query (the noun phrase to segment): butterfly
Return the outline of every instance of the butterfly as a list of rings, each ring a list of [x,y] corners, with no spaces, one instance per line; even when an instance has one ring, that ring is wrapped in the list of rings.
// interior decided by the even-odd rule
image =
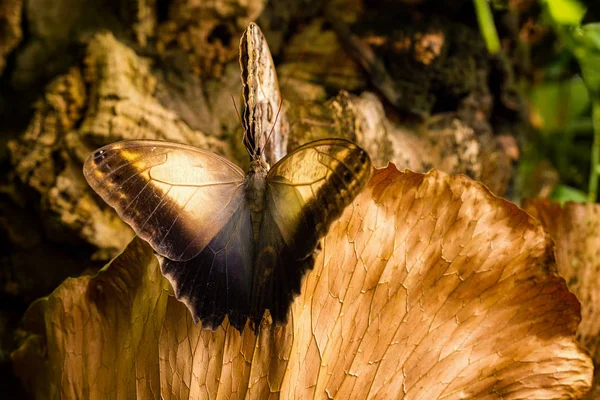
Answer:
[[[114,143],[94,151],[84,163],[84,176],[90,185],[140,237],[148,242],[159,256],[162,273],[170,282],[177,298],[188,307],[196,324],[201,320],[203,329],[216,329],[227,315],[231,324],[241,332],[249,318],[254,330],[268,309],[275,324],[285,322],[293,299],[299,293],[303,276],[312,268],[320,239],[371,178],[372,166],[368,154],[353,142],[343,139],[324,139],[304,144],[281,158],[282,141],[270,141],[264,126],[275,117],[265,88],[277,85],[275,73],[265,74],[255,66],[265,52],[254,42],[263,36],[256,25],[250,24],[240,47],[248,46],[240,59],[248,63],[242,74],[246,104],[243,120],[245,146],[251,161],[247,173],[222,156],[188,145],[152,140],[133,140]],[[266,159],[278,160],[271,169]]]

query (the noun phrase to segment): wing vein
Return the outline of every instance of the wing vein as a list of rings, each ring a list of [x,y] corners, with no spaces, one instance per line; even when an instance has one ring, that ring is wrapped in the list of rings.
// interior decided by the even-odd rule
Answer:
[[[182,184],[172,183],[167,181],[154,178],[150,177],[150,178],[153,182],[164,183],[162,184],[167,184],[174,187],[194,187],[201,188],[215,186],[220,186],[236,184],[240,184],[242,182],[240,181],[233,181],[221,182],[201,184]]]
[[[169,228],[158,245],[159,248],[169,234],[175,224],[178,220],[181,214],[182,213],[177,213],[176,217],[173,220]],[[190,196],[184,204],[182,208],[184,211],[187,206],[191,200],[197,193],[200,189],[200,187],[197,187],[193,194]]]
[[[163,203],[164,201],[167,197],[172,187],[170,187],[162,196],[160,201],[146,219],[140,228],[141,233],[144,229],[147,223],[150,219],[156,212]]]
[[[112,190],[108,192],[107,196],[112,196],[116,191],[122,189],[124,184],[128,182],[130,179],[139,177],[151,167],[150,167],[142,169],[135,174],[133,174],[125,180],[119,184],[115,184],[115,186]],[[149,179],[144,187],[145,188],[148,183],[151,183]],[[103,183],[108,177],[104,178],[101,183]]]
[[[128,203],[126,207],[125,207],[120,211],[119,212],[120,215],[124,215],[125,213],[129,208],[142,194],[146,189],[150,183],[150,181],[147,181],[143,188],[139,191],[137,195]]]
[[[103,183],[113,175],[117,172],[123,168],[130,166],[137,162],[148,158],[160,156],[161,155],[166,155],[162,153],[160,154],[144,154],[137,158],[133,160],[129,160],[111,171],[103,176],[103,179],[98,183]],[[147,170],[158,165],[162,165],[166,160],[161,163],[154,164],[142,170],[144,171]],[[103,160],[102,164],[98,164],[95,170],[100,170],[101,166],[105,165],[108,160]],[[118,156],[118,153],[114,154]]]

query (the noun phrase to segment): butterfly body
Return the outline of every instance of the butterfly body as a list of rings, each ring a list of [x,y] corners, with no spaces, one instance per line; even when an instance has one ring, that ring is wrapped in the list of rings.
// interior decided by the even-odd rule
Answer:
[[[255,241],[258,241],[262,221],[262,217],[265,207],[265,201],[266,179],[269,167],[267,163],[260,158],[256,158],[251,164],[246,177],[245,183],[246,199],[251,212],[251,216],[253,235]]]

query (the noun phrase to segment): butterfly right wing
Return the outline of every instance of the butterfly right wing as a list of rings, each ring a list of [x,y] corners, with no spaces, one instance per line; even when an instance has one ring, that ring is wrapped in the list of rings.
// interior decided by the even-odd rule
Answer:
[[[271,168],[267,176],[266,205],[256,252],[255,283],[252,294],[255,322],[259,322],[263,309],[269,309],[273,320],[277,322],[285,322],[293,297],[300,293],[302,279],[306,272],[313,268],[315,252],[318,248],[320,238],[327,233],[329,227],[342,213],[369,181],[372,171],[371,161],[367,153],[357,145],[347,140],[330,138],[308,143],[295,149]]]
[[[219,155],[189,146],[168,142],[145,140],[122,141],[103,147],[89,156],[84,165],[84,175],[90,185],[119,215],[140,237],[149,242],[156,252],[174,261],[187,261],[198,255],[228,223],[232,217],[245,202],[243,183],[245,176],[241,169]]]

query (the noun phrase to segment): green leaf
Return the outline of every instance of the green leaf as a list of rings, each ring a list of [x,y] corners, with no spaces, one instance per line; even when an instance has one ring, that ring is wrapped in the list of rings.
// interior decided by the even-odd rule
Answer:
[[[489,3],[485,0],[474,0],[474,4],[480,29],[488,50],[490,54],[496,54],[500,49],[500,43],[494,21],[492,12]]]
[[[581,22],[586,12],[585,6],[577,0],[547,0],[548,8],[553,19],[557,23],[563,25],[579,25]]]
[[[587,47],[593,48],[597,50],[600,49],[600,23],[590,23],[581,27],[581,31],[586,41]]]
[[[547,82],[534,85],[529,95],[529,100],[531,109],[539,119],[540,126],[538,127],[544,132],[559,133],[569,129],[584,113],[590,106],[590,98],[585,84],[579,76],[574,78],[560,82]]]
[[[553,191],[550,196],[551,199],[562,204],[568,201],[581,202],[587,202],[587,194],[581,190],[565,185],[558,185]]]
[[[583,77],[586,84],[593,96],[598,96],[600,93],[600,62],[600,24],[599,23],[588,24],[580,28],[569,30],[575,43],[575,47],[573,51],[579,62]]]

